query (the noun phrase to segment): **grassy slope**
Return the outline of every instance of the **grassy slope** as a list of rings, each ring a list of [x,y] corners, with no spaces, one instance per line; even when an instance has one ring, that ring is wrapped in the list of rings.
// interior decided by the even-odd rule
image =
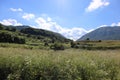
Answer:
[[[54,41],[65,42],[63,41],[68,41],[68,42],[72,40],[68,39],[61,35],[61,34],[46,30],[42,29],[39,29],[33,28],[29,26],[23,26],[25,25],[21,26],[6,26],[0,23],[0,33],[2,31],[6,31],[8,34],[8,32],[12,34],[13,36],[14,32],[17,36],[21,36],[26,38],[26,39],[31,37],[33,40],[35,39],[43,41],[50,42],[54,40]]]
[[[84,50],[76,49],[69,49],[62,51],[43,50],[38,49],[34,49],[30,50],[31,49],[18,48],[14,48],[10,47],[6,48],[0,47],[0,71],[2,71],[2,73],[0,73],[0,80],[4,80],[1,78],[6,78],[9,80],[21,80],[19,79],[26,80],[76,80],[74,79],[79,80],[120,80],[120,53],[119,55],[120,50],[111,50],[101,51],[97,50],[93,51]]]
[[[89,50],[107,50],[107,49],[110,49],[113,50],[113,49],[120,49],[120,40],[102,40],[100,43],[99,41],[79,41],[79,42],[76,42],[78,44],[78,46],[80,46],[80,48],[83,48],[83,46],[85,47],[85,49],[89,49]],[[84,46],[84,45],[88,45],[88,46]],[[79,43],[79,44],[78,43]]]

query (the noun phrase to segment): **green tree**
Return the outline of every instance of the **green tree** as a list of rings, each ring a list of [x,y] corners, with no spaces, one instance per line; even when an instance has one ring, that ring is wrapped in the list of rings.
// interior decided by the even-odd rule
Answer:
[[[4,28],[4,27],[0,22],[0,30],[3,30]]]
[[[57,50],[64,50],[66,48],[60,43],[56,43],[58,42],[54,43],[54,44],[50,46],[50,48],[56,51]]]
[[[72,41],[70,44],[71,44],[71,48],[74,48],[76,45],[76,43]]]
[[[18,37],[20,36],[15,35],[11,34],[13,33],[7,32],[0,32],[0,42],[4,42],[13,43],[25,44],[25,39],[23,38]]]
[[[11,31],[15,32],[16,30],[17,29],[13,27],[12,29],[11,27]]]
[[[90,41],[90,38],[85,39],[88,41]]]

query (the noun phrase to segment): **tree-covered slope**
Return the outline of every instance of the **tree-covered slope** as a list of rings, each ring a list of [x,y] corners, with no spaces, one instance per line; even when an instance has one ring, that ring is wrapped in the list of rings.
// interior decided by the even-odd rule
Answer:
[[[102,27],[95,30],[91,32],[86,34],[79,39],[78,40],[78,41],[82,40],[86,40],[88,38],[91,40],[120,40],[120,27],[118,26],[114,26],[116,27]]]
[[[37,29],[29,27],[30,28],[25,28],[20,31],[20,32],[25,34],[34,35],[40,37],[51,38],[49,39],[60,41],[64,41],[68,40],[68,39],[61,35],[61,34],[49,31],[41,29]]]
[[[16,33],[16,38],[18,36],[22,37],[21,36],[28,40],[29,38],[35,41],[35,39],[43,42],[45,41],[46,42],[54,42],[58,41],[59,42],[63,42],[70,41],[70,40],[61,35],[61,34],[50,31],[45,30],[41,29],[36,29],[29,26],[14,26],[10,25],[12,26],[7,26],[0,24],[0,30],[1,34],[0,32],[1,36],[5,37],[3,36],[8,35],[10,35],[12,39],[13,35],[15,36]],[[0,37],[1,41],[2,39],[2,37]],[[4,32],[5,35],[3,35]],[[6,37],[5,39],[7,39]]]

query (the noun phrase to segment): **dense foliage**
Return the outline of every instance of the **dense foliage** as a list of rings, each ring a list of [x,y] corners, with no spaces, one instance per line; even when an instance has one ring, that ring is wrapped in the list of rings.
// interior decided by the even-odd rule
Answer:
[[[4,31],[0,31],[0,42],[4,42],[13,43],[25,44],[25,39],[11,33],[12,32]]]
[[[57,50],[64,50],[65,48],[65,46],[60,43],[56,43],[52,45],[51,44],[50,48],[56,51]]]
[[[34,44],[41,47],[45,47],[47,48],[49,47],[56,42],[63,43],[70,43],[68,42],[72,40],[67,39],[60,34],[53,32],[41,29],[38,29],[32,28],[29,26],[7,26],[0,24],[0,37],[1,35],[0,40],[0,42],[9,43],[18,43],[22,44],[27,43],[29,46],[29,44],[32,45],[30,44],[34,45]],[[48,45],[49,43],[50,45]]]
[[[51,39],[52,41],[53,42],[58,41],[63,42],[68,41],[69,42],[71,40],[67,39],[61,35],[57,33],[45,30],[41,29],[29,28],[24,28],[26,29],[22,29],[21,32],[26,34],[33,35],[37,36],[38,38],[41,37],[41,36],[46,38],[46,37]]]
[[[62,51],[44,50],[37,49],[29,50],[31,49],[12,48],[1,48],[0,46],[0,80],[120,80],[120,53],[119,55],[120,50],[110,50],[102,51],[96,50],[98,51],[93,51],[70,49]]]
[[[71,40],[65,39],[58,39],[62,37],[55,38],[57,37],[53,33],[42,30],[30,28],[23,29],[19,29],[22,31],[21,32],[16,29],[14,28],[16,27],[5,26],[0,24],[0,75],[0,80],[120,80],[120,53],[119,55],[120,49],[120,41],[105,41],[101,40],[93,41],[92,42],[90,38],[88,38],[87,37],[85,41],[75,42],[71,41],[71,44],[69,41]],[[116,50],[107,50],[109,49],[118,49]],[[21,43],[24,43],[25,40],[26,44],[22,44]],[[20,43],[20,44],[12,44],[14,43]],[[30,35],[29,33],[30,30]],[[76,48],[78,49],[73,49]],[[90,50],[85,50],[88,49]]]

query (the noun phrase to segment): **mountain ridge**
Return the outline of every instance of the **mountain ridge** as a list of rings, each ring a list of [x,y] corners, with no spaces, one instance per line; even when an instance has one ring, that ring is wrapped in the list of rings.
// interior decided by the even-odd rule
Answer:
[[[72,40],[68,39],[59,33],[54,32],[42,29],[39,29],[33,28],[29,26],[24,25],[22,26],[11,26],[13,25],[7,26],[0,23],[1,30],[0,28],[1,32],[3,27],[3,30],[12,31],[17,33],[18,31],[21,35],[21,33],[27,35],[29,37],[30,36],[34,36],[34,37],[43,41],[58,41],[62,42],[66,41],[70,41]]]
[[[109,26],[105,26],[107,27],[101,27],[94,30],[84,35],[76,41],[86,40],[88,38],[91,40],[120,40],[120,26],[115,26],[113,27]]]

